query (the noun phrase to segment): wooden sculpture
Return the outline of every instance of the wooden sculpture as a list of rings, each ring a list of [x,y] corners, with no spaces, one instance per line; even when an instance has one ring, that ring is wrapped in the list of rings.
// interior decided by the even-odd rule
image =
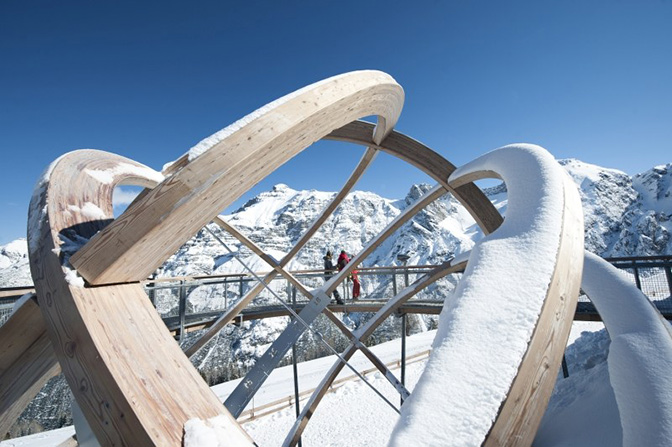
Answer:
[[[306,329],[291,323],[245,378],[248,386],[236,388],[223,407],[187,359],[228,323],[264,288],[263,283],[254,287],[228,311],[184,354],[173,340],[139,284],[206,224],[216,223],[264,259],[273,270],[263,279],[264,283],[281,274],[310,300],[299,315],[307,324],[324,312],[352,342],[342,355],[347,359],[360,349],[401,392],[408,393],[387,369],[362,343],[379,324],[410,297],[447,274],[464,267],[466,261],[441,265],[390,300],[362,330],[352,334],[327,307],[329,295],[350,271],[409,218],[443,194],[452,194],[466,207],[487,236],[502,224],[502,217],[472,181],[479,173],[448,181],[456,167],[423,144],[393,130],[403,106],[404,90],[387,74],[375,71],[360,71],[337,76],[309,86],[268,105],[214,135],[176,161],[161,174],[131,160],[108,153],[90,150],[70,152],[54,162],[41,181],[30,206],[29,229],[30,262],[39,305],[23,306],[8,324],[24,319],[45,320],[23,344],[15,343],[21,336],[8,325],[0,347],[0,428],[5,429],[43,382],[61,368],[96,438],[105,446],[182,446],[186,420],[225,417],[228,440],[235,446],[255,445],[235,420],[271,369]],[[317,140],[324,138],[357,143],[367,148],[357,168],[327,208],[284,258],[277,261],[217,215],[266,176]],[[319,289],[308,290],[284,268],[338,206],[380,151],[384,151],[412,164],[429,175],[439,184],[391,223],[343,270]],[[528,349],[484,445],[512,445],[529,446],[550,393],[571,322],[573,301],[578,291],[582,251],[580,209],[567,183],[561,192],[567,196],[556,266]],[[288,436],[285,445],[294,445],[327,388],[343,365],[339,363],[332,368]],[[132,184],[147,188],[120,217],[112,218],[112,192],[115,185]],[[36,365],[18,390],[9,394],[8,371],[17,371],[22,362]],[[367,116],[378,116],[377,125],[357,120]],[[50,339],[55,358],[45,341]]]

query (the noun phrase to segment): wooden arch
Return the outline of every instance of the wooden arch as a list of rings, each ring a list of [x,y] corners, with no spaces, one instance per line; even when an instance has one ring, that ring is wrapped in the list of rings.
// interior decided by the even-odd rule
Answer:
[[[227,432],[238,445],[254,445],[229,412],[223,408],[169,335],[139,284],[196,232],[213,220],[263,257],[274,270],[264,281],[279,273],[295,283],[311,300],[301,315],[308,322],[323,311],[353,340],[345,356],[360,348],[388,377],[389,370],[360,344],[385,317],[415,293],[459,267],[447,262],[395,297],[360,334],[353,335],[326,308],[328,295],[358,262],[354,263],[319,289],[308,291],[283,268],[342,201],[380,149],[417,166],[440,184],[422,200],[420,205],[391,223],[389,227],[354,259],[361,260],[416,211],[445,192],[451,192],[469,210],[486,234],[495,230],[503,219],[479,189],[470,183],[450,185],[447,178],[456,168],[427,146],[392,130],[402,108],[403,90],[389,75],[374,71],[349,73],[314,84],[267,106],[212,140],[206,152],[183,157],[165,172],[166,178],[133,161],[98,151],[78,151],[65,155],[53,164],[31,205],[29,245],[32,271],[39,303],[58,361],[88,422],[101,445],[182,445],[184,423],[191,418],[208,419],[223,415],[228,422]],[[323,137],[362,144],[369,148],[342,190],[286,257],[276,262],[216,215],[268,174],[315,141]],[[152,188],[141,195],[118,219],[112,219],[112,191],[115,185],[129,182]],[[501,425],[515,428],[503,432],[506,440],[520,439],[521,431],[532,432],[524,406],[500,414]],[[563,351],[554,344],[551,353],[527,356],[520,368],[520,377],[546,366],[547,354],[559,360]],[[303,329],[291,324],[266,354],[273,358],[298,338]],[[226,325],[263,286],[258,286],[214,325],[209,335]],[[544,393],[525,395],[526,402],[543,403],[543,394],[554,385],[546,379],[539,387]],[[568,324],[566,319],[556,319],[539,329],[540,337]],[[241,391],[240,398],[226,407],[235,415],[249,394]],[[556,303],[546,306],[543,315],[558,315]],[[374,115],[379,117],[377,126],[356,119]],[[207,337],[187,352],[192,355],[206,341]],[[299,434],[309,418],[299,419]],[[27,348],[19,354],[35,359]],[[25,401],[29,390],[14,399]],[[35,376],[53,374],[52,367]]]

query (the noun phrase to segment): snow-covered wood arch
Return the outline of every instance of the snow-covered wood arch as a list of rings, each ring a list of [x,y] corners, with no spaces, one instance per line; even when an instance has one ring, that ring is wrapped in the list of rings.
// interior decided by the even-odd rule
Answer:
[[[583,231],[581,209],[576,189],[544,149],[526,146],[508,147],[490,154],[460,170],[422,144],[392,130],[402,109],[403,89],[388,75],[372,70],[345,74],[316,83],[275,101],[207,139],[160,174],[133,161],[109,153],[88,150],[69,153],[55,161],[42,178],[31,203],[29,219],[29,245],[32,270],[40,306],[28,305],[17,315],[28,321],[41,311],[48,336],[39,327],[31,333],[31,340],[42,340],[39,348],[3,339],[1,372],[21,370],[20,365],[34,365],[18,388],[8,393],[4,382],[0,382],[0,395],[9,396],[2,408],[1,424],[23,406],[45,378],[54,373],[57,358],[89,425],[102,445],[182,445],[186,420],[217,418],[232,445],[255,445],[233,418],[268,371],[304,329],[292,323],[250,373],[251,388],[235,390],[224,409],[207,387],[162,324],[138,282],[149,275],[182,244],[213,220],[263,257],[275,271],[269,276],[283,275],[312,300],[300,315],[307,323],[324,311],[352,341],[343,358],[360,348],[392,382],[396,381],[377,358],[360,344],[375,326],[407,298],[467,261],[448,262],[397,295],[377,314],[372,323],[353,335],[326,308],[328,295],[373,248],[426,204],[445,193],[455,194],[489,236],[474,249],[454,302],[447,303],[427,375],[402,410],[405,415],[391,442],[402,445],[422,432],[434,439],[451,439],[455,445],[530,445],[553,387],[570,327],[581,276],[583,253]],[[337,196],[286,257],[277,262],[216,215],[275,169],[315,141],[324,137],[363,144],[368,147],[360,163]],[[395,220],[341,272],[321,288],[308,291],[283,268],[341,202],[379,150],[387,151],[425,171],[439,184],[412,209]],[[500,344],[510,350],[509,369],[498,374],[491,401],[466,417],[473,427],[463,438],[453,438],[465,420],[446,419],[427,428],[422,407],[431,404],[436,385],[455,390],[456,386],[431,377],[454,361],[468,361],[469,353],[461,352],[460,331],[469,326],[458,310],[494,297],[511,303],[508,314],[523,305],[532,309],[512,336],[504,334]],[[498,277],[498,262],[526,262],[520,251],[535,248],[535,257],[526,261],[536,264],[533,284],[509,281],[506,287],[527,288],[524,301],[510,299],[511,290],[493,288],[484,278]],[[471,180],[492,175],[506,180],[511,196],[506,223]],[[149,188],[118,218],[112,219],[112,190],[119,184],[135,184]],[[319,389],[285,442],[293,446],[321,397]],[[210,335],[222,327],[264,286],[258,286],[213,326]],[[458,384],[466,401],[473,397],[472,388]],[[366,116],[378,116],[377,126],[357,120]],[[57,356],[44,355],[47,336]],[[338,363],[322,382],[328,386]]]

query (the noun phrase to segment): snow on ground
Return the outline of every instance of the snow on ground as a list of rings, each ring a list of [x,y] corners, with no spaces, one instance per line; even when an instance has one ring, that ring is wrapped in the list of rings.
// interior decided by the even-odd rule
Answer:
[[[534,442],[534,447],[613,447],[622,445],[622,432],[619,420],[619,414],[609,376],[606,360],[610,342],[609,338],[602,323],[575,322],[570,338],[577,337],[575,343],[570,345],[565,353],[569,372],[569,378],[559,378]],[[583,332],[575,329],[581,325],[587,330],[595,330],[595,332]]]
[[[570,375],[568,379],[559,379],[547,413],[534,443],[535,447],[612,447],[619,444],[612,441],[620,437],[620,425],[613,423],[616,409],[605,361],[609,342],[601,322],[574,322],[568,345],[567,358]],[[302,438],[304,446],[352,447],[357,446],[386,446],[398,415],[361,381],[351,381],[337,387],[323,399]],[[279,446],[295,420],[294,406],[244,424],[244,428],[261,447]],[[293,395],[292,368],[288,366],[275,370],[250,405],[258,406]],[[74,434],[74,427],[66,428],[1,442],[0,447],[54,447]],[[334,356],[303,363],[298,365],[300,390],[314,388],[334,361]],[[428,350],[435,335],[435,330],[407,337],[407,357]],[[385,363],[399,357],[400,341],[396,340],[371,348]],[[393,403],[398,403],[398,397],[379,372],[367,374],[367,378]],[[408,364],[406,372],[407,387],[412,391],[425,366],[425,361]],[[222,401],[240,380],[214,386],[213,390]],[[351,363],[361,369],[371,369],[371,364],[360,356],[354,356]],[[341,376],[354,375],[351,371],[345,369]],[[395,373],[399,378],[400,372],[396,369]]]
[[[619,411],[623,435],[623,446],[630,447],[645,445],[649,447],[669,446],[672,438],[672,383],[669,379],[669,372],[672,368],[672,330],[648,299],[622,272],[596,255],[586,252],[582,287],[591,298],[603,319],[611,337],[611,343],[608,364],[609,373]]]

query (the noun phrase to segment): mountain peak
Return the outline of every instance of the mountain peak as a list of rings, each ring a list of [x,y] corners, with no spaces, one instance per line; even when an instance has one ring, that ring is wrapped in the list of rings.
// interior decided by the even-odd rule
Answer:
[[[274,185],[272,189],[270,190],[273,192],[278,192],[295,191],[287,185],[283,183],[279,183],[275,185]]]

